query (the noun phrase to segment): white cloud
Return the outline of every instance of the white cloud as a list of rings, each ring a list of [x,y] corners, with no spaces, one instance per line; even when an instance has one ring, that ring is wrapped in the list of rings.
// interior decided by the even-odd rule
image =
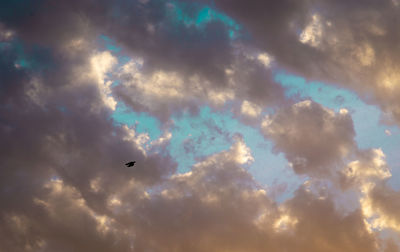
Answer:
[[[321,17],[317,14],[313,14],[310,22],[302,32],[299,38],[300,42],[307,44],[308,44],[314,47],[318,47],[320,43],[321,38],[323,34],[323,27],[321,23]]]
[[[98,85],[104,104],[110,108],[110,109],[115,110],[117,102],[111,95],[111,91],[110,87],[113,82],[107,78],[107,73],[109,73],[112,68],[117,64],[117,59],[108,51],[103,51],[105,52],[100,52],[93,55],[90,61],[91,63],[92,70],[91,74],[96,81]]]
[[[241,109],[241,113],[246,116],[248,116],[254,118],[259,116],[262,110],[261,107],[257,106],[257,105],[250,102],[246,100],[242,102]]]
[[[271,56],[266,53],[260,53],[257,57],[257,58],[264,66],[268,68],[269,67],[271,66],[271,62],[272,62]]]

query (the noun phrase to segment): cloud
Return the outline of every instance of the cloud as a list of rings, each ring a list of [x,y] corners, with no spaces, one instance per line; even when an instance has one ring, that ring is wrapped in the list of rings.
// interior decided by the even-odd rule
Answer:
[[[261,108],[260,107],[245,100],[242,104],[241,107],[241,113],[244,115],[252,118],[257,117],[259,116],[261,112]]]
[[[348,165],[341,170],[341,185],[343,188],[354,187],[361,187],[366,184],[371,183],[376,183],[382,181],[391,177],[392,175],[390,170],[386,162],[384,154],[381,149],[368,149],[366,150],[358,150],[356,157],[358,159],[347,164]]]
[[[39,72],[34,66],[15,67],[15,62],[18,58],[18,45],[13,41],[2,47],[1,67],[2,77],[0,92],[2,99],[0,109],[0,136],[3,140],[0,145],[1,154],[0,163],[1,168],[0,195],[1,249],[9,251],[68,251],[72,250],[81,251],[93,250],[98,251],[127,251],[130,245],[127,239],[121,240],[119,245],[114,248],[113,242],[118,241],[119,233],[107,235],[103,234],[104,224],[112,220],[107,214],[106,201],[113,192],[118,191],[135,178],[138,184],[147,185],[158,183],[175,171],[176,165],[166,153],[158,155],[150,153],[144,154],[137,143],[131,140],[127,131],[123,128],[115,127],[110,117],[112,109],[104,98],[107,90],[103,85],[106,72],[113,58],[107,53],[98,54],[84,46],[65,51],[64,47],[52,48],[53,63]],[[124,165],[124,161],[134,159],[142,165],[134,169],[127,169]],[[37,59],[38,55],[28,49],[25,57]],[[91,59],[99,55],[95,63]],[[100,64],[95,70],[93,64]]]
[[[359,150],[354,140],[355,133],[350,115],[345,109],[335,112],[311,101],[306,101],[290,106],[291,101],[285,98],[284,89],[273,81],[274,70],[281,66],[311,78],[343,82],[380,105],[383,110],[396,118],[398,110],[397,59],[391,49],[396,42],[395,7],[387,2],[376,4],[370,0],[362,5],[353,2],[344,8],[341,1],[321,1],[316,5],[311,1],[217,1],[213,11],[223,11],[239,21],[242,31],[235,29],[235,36],[231,36],[232,22],[214,18],[201,25],[186,21],[205,6],[194,2],[132,1],[100,1],[93,5],[91,1],[60,1],[56,4],[43,0],[38,2],[26,1],[2,3],[0,10],[0,200],[0,250],[11,251],[331,251],[396,251],[398,247],[380,238],[377,228],[398,230],[398,192],[385,184],[390,173],[380,149]],[[215,109],[232,109],[241,120],[251,125],[257,125],[266,109],[275,109],[276,113],[264,119],[261,125],[266,138],[271,139],[277,152],[283,152],[297,174],[306,174],[313,178],[315,191],[301,185],[287,201],[277,202],[271,199],[284,188],[269,192],[246,169],[256,159],[242,137],[237,134],[230,149],[204,157],[183,174],[176,173],[177,164],[169,155],[167,146],[172,136],[167,129],[171,116],[188,111],[195,112],[200,105],[208,105]],[[165,133],[158,139],[151,141],[148,135],[136,132],[135,127],[116,125],[111,116],[118,102],[123,102],[137,112],[144,111],[156,116],[164,123]],[[341,210],[333,187],[337,185],[333,174],[340,175],[342,188],[357,191],[359,203],[348,213]],[[102,34],[110,36],[130,60],[100,49],[97,38]],[[124,163],[131,160],[138,162],[131,168],[124,167]],[[324,180],[335,185],[323,191]],[[180,7],[190,14],[179,17]],[[195,149],[189,142],[186,147],[189,153]],[[334,21],[329,15],[342,17]],[[120,81],[114,88],[113,81]]]
[[[7,41],[11,40],[14,35],[12,31],[13,30],[10,30],[6,29],[2,23],[0,23],[0,40],[1,42],[6,41]]]
[[[113,110],[115,110],[117,103],[114,98],[110,96],[111,92],[110,85],[111,87],[112,81],[107,79],[106,75],[117,62],[117,59],[113,56],[107,51],[95,54],[91,59],[90,63],[91,62],[93,78],[97,80],[104,104],[105,104]]]
[[[8,203],[2,204],[1,217],[2,248],[9,250],[34,251],[74,250],[79,251],[139,251],[148,250],[171,251],[218,251],[223,250],[244,251],[280,251],[284,250],[319,251],[326,249],[345,251],[378,251],[378,238],[366,228],[359,210],[347,215],[337,212],[330,197],[322,199],[317,195],[300,188],[292,199],[278,206],[241,165],[252,161],[250,150],[238,135],[230,150],[215,154],[194,165],[190,172],[161,178],[162,174],[168,173],[174,167],[168,164],[168,160],[159,156],[145,157],[135,142],[129,138],[125,128],[112,128],[103,116],[97,117],[98,110],[82,109],[76,110],[70,105],[67,110],[73,115],[64,120],[58,117],[53,120],[45,118],[48,126],[44,131],[32,124],[33,136],[43,140],[35,142],[26,136],[20,140],[10,142],[16,148],[7,148],[7,158],[2,158],[3,175],[1,201]],[[133,156],[138,161],[137,169],[131,170],[119,166],[117,161]],[[24,163],[16,158],[21,152],[21,145],[33,156],[24,156]],[[45,113],[40,106],[35,106],[38,110],[32,117]],[[82,95],[81,88],[69,95]],[[96,123],[96,132],[86,124]],[[25,169],[27,163],[31,166],[29,170]],[[95,81],[93,87],[100,89]],[[102,101],[101,94],[96,99]]]
[[[252,38],[251,44],[273,56],[276,62],[284,68],[308,78],[320,80],[338,84],[356,91],[367,101],[377,104],[398,125],[400,121],[400,105],[397,98],[399,96],[398,73],[399,58],[395,50],[399,38],[396,26],[399,7],[396,1],[387,0],[382,2],[373,1],[348,3],[348,1],[288,1],[273,3],[262,1],[254,1],[250,4],[239,1],[218,1],[216,7],[225,12],[243,26],[250,33]]]
[[[400,193],[384,183],[373,184],[371,183],[364,186],[365,196],[360,200],[365,216],[369,219],[370,227],[378,230],[387,229],[391,229],[395,231],[395,232],[399,232],[400,228],[399,224],[400,219],[398,214],[396,210],[398,206],[398,198],[400,197]]]
[[[396,18],[399,10],[396,2],[387,0],[378,4],[371,0],[362,4],[343,1],[288,1],[276,3],[268,3],[264,1],[256,1],[244,4],[239,1],[218,1],[213,8],[214,12],[225,12],[231,19],[230,23],[216,14],[201,25],[196,25],[194,20],[207,5],[205,1],[187,1],[166,3],[157,1],[136,1],[112,3],[101,1],[93,9],[89,1],[63,1],[56,5],[48,4],[46,0],[36,4],[28,3],[24,9],[18,4],[7,4],[5,9],[10,11],[0,13],[4,35],[9,31],[27,42],[58,47],[68,41],[93,40],[101,33],[109,35],[132,57],[143,58],[145,63],[143,68],[148,74],[156,72],[175,73],[185,82],[191,78],[200,78],[202,83],[209,82],[216,95],[215,101],[225,102],[230,97],[218,98],[229,89],[230,75],[226,72],[237,60],[238,44],[254,51],[259,51],[256,57],[263,66],[270,66],[273,57],[274,64],[309,78],[336,83],[355,90],[366,100],[378,104],[392,122],[399,122],[399,112],[397,76],[398,57],[394,54],[397,37]],[[233,93],[234,97],[247,100],[261,106],[265,106],[265,101],[276,102],[283,98],[281,91],[265,73],[252,67],[248,70],[242,70],[247,64],[239,64],[241,72],[246,72],[250,75],[234,78],[239,81],[242,90],[248,87],[243,96]],[[230,35],[233,19],[241,26],[240,36],[232,40]],[[180,11],[185,13],[184,17],[179,16]],[[273,99],[280,94],[280,99]]]
[[[54,5],[44,1],[35,5],[29,5],[29,12],[21,11],[19,4],[9,4],[8,8],[22,16],[17,20],[3,13],[0,17],[6,27],[17,34],[25,42],[33,45],[37,44],[47,47],[75,51],[79,48],[87,50],[87,46],[92,44],[100,34],[104,34],[115,40],[117,44],[132,60],[121,67],[118,74],[102,83],[103,97],[112,109],[116,102],[109,96],[110,82],[118,79],[122,83],[115,90],[115,95],[136,111],[145,111],[151,113],[164,121],[173,113],[178,113],[186,108],[195,113],[197,106],[207,103],[215,107],[220,107],[235,99],[246,100],[260,107],[280,105],[285,99],[282,87],[273,81],[272,74],[272,56],[263,51],[248,47],[240,39],[232,39],[229,34],[233,21],[202,4],[178,2],[140,1],[120,2],[112,4],[101,0],[93,9],[89,1],[67,1]],[[215,13],[201,26],[184,19],[192,19],[206,7]],[[99,54],[93,60],[93,69],[97,68],[101,61],[105,64],[107,60],[104,53],[100,61]],[[179,17],[180,12],[188,12],[187,17]],[[110,67],[116,64],[114,60],[108,62]],[[62,58],[66,55],[54,55]],[[62,23],[56,22],[63,19]]]
[[[274,142],[274,149],[278,152],[283,152],[290,163],[295,172],[299,174],[305,174],[317,177],[331,175],[336,168],[340,166],[342,159],[352,152],[355,145],[353,123],[350,115],[344,109],[337,113],[309,100],[294,104],[294,105],[277,111],[274,115],[266,117],[262,123],[262,130],[265,136]]]
[[[225,104],[234,102],[238,100],[244,99],[243,104],[235,104],[237,110],[239,115],[243,115],[243,119],[249,121],[257,119],[264,106],[275,106],[284,103],[285,99],[282,87],[273,82],[271,76],[271,69],[267,68],[255,57],[249,55],[245,52],[238,52],[239,53],[231,64],[225,70],[227,81],[226,86],[221,86],[205,76],[199,75],[194,75],[186,76],[179,72],[160,70],[148,73],[143,69],[147,62],[141,58],[133,59],[121,67],[115,77],[121,84],[113,88],[116,97],[122,100],[126,104],[136,111],[144,111],[156,116],[165,122],[174,114],[178,114],[187,110],[194,112],[200,105],[207,105],[217,108],[222,108]]]
[[[325,249],[349,251],[378,251],[378,239],[374,234],[369,233],[363,221],[361,211],[358,210],[347,215],[338,212],[330,198],[321,199],[317,196],[301,187],[296,193],[294,197],[278,207],[275,202],[271,200],[265,190],[257,188],[257,184],[245,169],[239,166],[240,162],[235,158],[238,150],[237,146],[242,144],[239,139],[230,150],[213,155],[196,164],[190,172],[172,176],[159,193],[150,195],[137,205],[134,212],[130,212],[131,208],[125,209],[135,216],[141,216],[135,223],[135,238],[134,246],[138,251],[149,249],[164,251],[174,250],[179,251],[218,251],[223,250],[244,251],[280,251],[284,250],[311,251],[321,251]],[[119,211],[126,211],[122,206]]]

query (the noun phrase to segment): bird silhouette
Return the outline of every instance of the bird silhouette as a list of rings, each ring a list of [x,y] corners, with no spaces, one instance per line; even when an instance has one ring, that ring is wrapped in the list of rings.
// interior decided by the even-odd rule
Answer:
[[[125,164],[127,167],[131,167],[134,166],[135,162],[136,164],[136,161],[132,161],[130,162],[129,162]]]

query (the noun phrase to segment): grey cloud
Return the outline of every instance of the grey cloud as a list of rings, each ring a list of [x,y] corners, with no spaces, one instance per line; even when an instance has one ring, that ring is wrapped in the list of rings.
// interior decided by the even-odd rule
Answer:
[[[260,112],[266,107],[274,107],[284,104],[287,100],[284,95],[284,89],[272,80],[272,67],[267,67],[261,63],[257,56],[260,54],[254,53],[250,54],[245,48],[241,48],[230,64],[225,66],[225,72],[227,85],[220,86],[206,76],[198,75],[185,75],[174,71],[170,72],[163,70],[148,73],[141,68],[146,64],[146,58],[143,63],[131,61],[121,67],[117,73],[115,78],[121,81],[121,84],[113,88],[114,94],[126,104],[136,111],[144,111],[156,116],[165,122],[169,119],[172,114],[177,114],[187,110],[196,114],[198,106],[209,105],[216,109],[221,110],[226,109],[225,104],[232,103],[235,108],[235,112],[243,121],[253,124],[261,119],[258,114],[253,118],[247,118],[241,115],[240,108],[243,105],[237,101],[241,101],[248,102],[259,108]]]
[[[100,33],[110,35],[132,55],[142,57],[146,63],[141,71],[145,79],[163,70],[167,75],[175,71],[183,83],[177,94],[187,94],[193,87],[186,81],[197,74],[201,84],[205,86],[205,94],[191,96],[186,100],[162,99],[151,105],[149,97],[141,99],[132,95],[136,85],[118,87],[114,90],[129,105],[140,111],[149,111],[163,119],[184,107],[192,109],[205,100],[219,106],[228,90],[234,90],[235,98],[249,101],[262,107],[283,104],[283,90],[271,80],[272,70],[264,68],[256,59],[235,53],[248,53],[247,49],[236,51],[228,39],[226,28],[221,22],[212,22],[203,30],[181,25],[171,28],[165,11],[168,6],[158,1],[119,2],[112,6],[108,1],[61,1],[56,4],[46,1],[26,5],[2,1],[0,8],[0,18],[5,28],[13,31],[34,56],[41,59],[46,67],[42,69],[16,67],[17,52],[11,47],[1,47],[0,70],[0,249],[7,251],[216,251],[224,250],[243,251],[378,251],[379,239],[375,233],[369,233],[359,209],[347,215],[339,213],[330,197],[322,198],[300,187],[293,198],[280,205],[269,198],[268,193],[258,187],[256,182],[240,164],[248,163],[253,159],[240,138],[230,150],[208,157],[193,167],[191,173],[174,175],[176,165],[166,153],[146,154],[132,136],[133,129],[113,125],[110,108],[105,104],[103,88],[91,74],[91,57],[93,53],[93,42]],[[295,112],[295,107],[280,110],[267,127],[267,133],[276,143],[277,150],[284,151],[289,160],[306,159],[307,166],[296,165],[297,172],[319,176],[328,173],[329,166],[342,156],[341,148],[353,148],[354,131],[349,115],[332,113],[313,102],[308,106],[298,106],[299,116]],[[264,30],[278,35],[261,37],[271,41],[271,47],[266,49],[289,67],[303,66],[307,73],[309,65],[301,63],[306,54],[316,58],[321,55],[307,45],[296,42],[294,47],[281,41],[294,41],[297,36],[276,27],[290,27],[294,19],[296,27],[305,28],[309,19],[301,15],[307,9],[303,2],[263,3],[256,1],[245,7],[254,10],[245,15],[244,23],[253,35],[262,31],[261,26],[253,29],[254,17],[261,13],[267,22]],[[396,192],[380,190],[377,186],[372,195],[376,209],[396,218],[393,208],[385,203],[397,197]],[[134,169],[127,169],[122,163],[133,158],[138,162]],[[35,54],[34,46],[40,46],[49,52]],[[290,130],[299,133],[292,143]],[[290,131],[274,134],[281,126]],[[267,16],[263,10],[264,3],[269,7]],[[286,53],[301,48],[299,54]],[[314,134],[326,140],[317,142]],[[232,16],[241,20],[240,16],[228,11]],[[238,6],[232,2],[232,11]],[[230,73],[235,83],[230,83]],[[391,244],[388,249],[397,250]]]
[[[299,221],[296,226],[294,235],[296,237],[293,241],[289,241],[289,251],[295,250],[302,251],[321,251],[325,250],[340,251],[376,251],[378,250],[376,237],[368,231],[363,220],[363,215],[360,208],[346,215],[344,215],[337,211],[330,197],[325,198],[321,198],[306,191],[305,188],[301,188],[295,193],[295,197],[287,202],[290,213],[297,217]]]
[[[342,159],[352,152],[355,148],[353,123],[350,115],[345,112],[337,113],[311,101],[307,100],[277,111],[274,115],[266,117],[262,124],[262,130],[266,137],[270,139],[274,142],[274,147],[277,152],[283,152],[296,173],[319,177],[335,174],[333,172],[342,166]]]
[[[391,177],[391,173],[390,169],[387,164],[385,159],[385,155],[381,149],[367,149],[365,150],[357,150],[354,156],[357,159],[351,162],[350,162],[340,171],[339,176],[339,183],[342,189],[347,189],[356,187],[361,187],[366,184],[371,183],[380,183],[385,180]]]
[[[152,195],[136,206],[133,215],[141,217],[135,221],[135,248],[139,251],[147,249],[161,251],[206,251],[232,250],[237,251],[322,251],[328,249],[335,251],[378,251],[378,245],[379,239],[373,234],[369,233],[363,221],[363,216],[360,210],[346,214],[338,212],[331,198],[327,197],[323,199],[302,187],[296,192],[294,197],[283,204],[279,206],[269,198],[268,193],[257,187],[256,183],[249,174],[234,161],[234,147],[230,151],[221,153],[211,156],[194,166],[191,172],[174,176],[165,184],[159,193]]]
[[[224,66],[228,65],[232,56],[232,49],[229,40],[227,28],[219,21],[211,22],[201,29],[174,21],[171,12],[173,12],[173,5],[162,1],[149,1],[145,3],[138,1],[121,1],[113,3],[106,1],[60,1],[56,4],[45,0],[34,4],[30,3],[31,11],[17,4],[10,3],[4,6],[12,15],[5,13],[0,13],[0,19],[8,27],[14,30],[23,39],[32,43],[56,46],[74,38],[93,39],[102,33],[116,39],[118,44],[137,56],[147,58],[146,67],[150,70],[157,70],[161,69],[185,72],[208,76],[221,85],[224,83]],[[20,18],[13,18],[18,14]]]
[[[397,98],[399,94],[398,81],[398,53],[396,48],[400,37],[398,30],[399,5],[398,1],[335,1],[292,1],[288,0],[279,2],[261,1],[254,1],[250,3],[239,1],[219,1],[215,3],[218,8],[234,18],[248,30],[252,37],[251,43],[257,47],[262,48],[275,57],[279,65],[288,70],[306,77],[338,84],[356,91],[367,101],[377,104],[394,122],[399,123],[400,105]]]
[[[398,226],[400,222],[400,216],[397,210],[399,206],[399,202],[400,192],[391,188],[387,183],[383,182],[382,183],[378,183],[370,188],[367,193],[365,200],[365,207],[369,207],[372,211],[371,214],[375,214],[376,222],[371,222],[378,228],[383,228],[391,229],[398,232]]]
[[[31,15],[21,10],[19,5],[10,4],[7,8],[22,15],[18,20],[10,19],[7,14],[0,15],[0,20],[9,28],[15,31],[18,37],[28,43],[68,50],[66,43],[75,48],[80,40],[90,44],[101,34],[105,34],[115,40],[118,46],[122,47],[124,52],[135,59],[142,58],[144,63],[140,70],[144,77],[149,78],[160,71],[169,75],[176,74],[183,83],[183,87],[178,91],[183,95],[182,99],[171,99],[171,97],[153,97],[139,92],[127,74],[120,76],[122,82],[128,82],[127,86],[115,88],[115,94],[128,105],[137,111],[143,111],[150,112],[165,121],[171,113],[178,113],[183,108],[195,112],[197,107],[207,102],[219,107],[231,97],[247,100],[262,107],[280,105],[284,102],[283,88],[274,82],[271,76],[271,69],[266,69],[255,59],[251,59],[246,56],[248,51],[254,54],[240,39],[236,42],[231,41],[228,35],[229,28],[221,21],[215,20],[206,24],[200,28],[193,25],[186,25],[175,20],[172,13],[174,5],[159,1],[122,1],[112,4],[106,1],[102,1],[94,3],[90,1],[61,1],[56,4],[43,1],[36,5],[32,5]],[[192,3],[186,9],[192,12],[198,11],[203,5]],[[63,60],[62,55],[54,55],[57,60]],[[60,71],[55,74],[66,74]],[[233,74],[227,74],[229,69]]]
[[[16,68],[15,63],[16,58],[11,47],[2,48],[1,84],[0,90],[2,98],[0,112],[1,124],[0,131],[1,145],[0,163],[1,171],[0,188],[1,250],[10,251],[37,251],[42,247],[43,251],[85,251],[89,250],[104,251],[126,251],[127,243],[123,241],[117,246],[112,245],[119,236],[108,235],[104,236],[97,231],[98,220],[95,216],[101,216],[107,213],[105,206],[108,196],[136,178],[138,184],[151,185],[159,182],[174,172],[176,165],[168,155],[144,155],[136,143],[126,139],[128,133],[122,128],[114,127],[109,108],[105,106],[97,81],[86,74],[92,70],[88,59],[90,52],[83,49],[77,54],[53,48],[52,53],[63,60],[52,62],[52,71],[37,71],[28,67]],[[58,178],[63,181],[66,187],[49,189],[45,187],[53,180]],[[136,169],[126,169],[124,162],[133,158],[142,165]]]
[[[244,144],[240,137],[230,150],[209,157],[194,166],[190,173],[174,175],[155,184],[149,183],[147,175],[119,168],[115,164],[126,155],[135,155],[139,163],[151,171],[152,167],[145,164],[151,163],[165,170],[168,165],[158,157],[154,157],[153,162],[139,154],[133,145],[128,146],[120,140],[125,134],[103,120],[104,115],[92,114],[77,105],[81,110],[73,110],[73,105],[68,107],[70,113],[78,115],[68,116],[53,111],[54,120],[38,118],[49,123],[45,129],[33,124],[29,135],[42,139],[33,141],[26,137],[14,142],[15,148],[8,148],[7,156],[2,156],[2,165],[8,162],[16,162],[17,150],[22,145],[32,154],[28,170],[25,165],[26,159],[18,163],[8,164],[2,185],[2,202],[8,202],[1,207],[2,223],[0,230],[3,235],[2,248],[13,251],[41,250],[46,251],[85,251],[89,250],[104,251],[144,251],[148,250],[167,251],[173,250],[180,251],[218,251],[222,249],[254,251],[290,251],[296,249],[300,251],[320,251],[328,247],[334,250],[357,251],[377,251],[375,235],[367,233],[359,212],[343,216],[336,211],[330,199],[320,200],[317,196],[301,188],[294,197],[283,205],[283,209],[268,197],[268,193],[258,187],[251,175],[240,165],[249,153],[238,145]],[[282,230],[276,223],[286,214],[291,217]],[[58,173],[60,179],[51,179],[52,172],[61,166],[66,174]],[[31,116],[37,116],[44,112],[36,106],[37,112]],[[98,131],[86,125],[95,122]],[[157,172],[152,172],[150,177],[156,177]],[[79,87],[75,96],[82,91]],[[85,131],[89,127],[91,132]]]
[[[348,1],[293,1],[289,0],[276,3],[265,1],[254,1],[250,3],[243,3],[239,1],[217,1],[214,6],[235,19],[250,35],[250,39],[239,39],[238,42],[245,44],[249,47],[264,50],[275,58],[279,66],[306,77],[340,84],[355,90],[366,100],[378,104],[388,116],[398,122],[400,111],[398,101],[398,61],[395,47],[399,38],[397,30],[398,5],[396,1],[369,1],[348,3]],[[216,91],[224,91],[229,82],[229,78],[224,71],[235,62],[236,50],[228,36],[228,28],[222,22],[214,20],[201,29],[174,22],[169,14],[173,5],[157,1],[135,1],[112,3],[102,1],[94,3],[90,1],[71,1],[54,4],[42,1],[37,5],[31,5],[23,10],[19,4],[8,4],[4,7],[19,18],[12,18],[8,13],[1,13],[0,18],[6,27],[13,30],[26,41],[56,46],[67,40],[78,38],[93,40],[98,34],[103,33],[113,38],[132,56],[143,57],[146,62],[144,71],[152,72],[162,70],[169,72],[177,71],[185,78],[198,75],[203,78],[202,82],[211,82]],[[241,88],[250,88],[244,96],[239,95],[240,100],[250,96],[251,101],[263,106],[265,101],[276,101],[275,97],[280,91],[269,78],[260,71],[256,71],[241,81]],[[186,8],[193,13],[200,8],[199,2],[211,4],[203,1],[184,1],[191,4]],[[309,30],[310,34],[302,40],[301,33]],[[64,20],[58,22],[52,20]]]

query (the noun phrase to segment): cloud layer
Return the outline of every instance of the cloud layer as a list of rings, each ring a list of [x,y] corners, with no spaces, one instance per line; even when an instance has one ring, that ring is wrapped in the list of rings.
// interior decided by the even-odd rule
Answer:
[[[214,4],[197,1],[161,1],[155,0],[123,1],[40,1],[8,1],[0,4],[0,141],[0,251],[282,251],[398,251],[396,237],[399,233],[400,216],[397,212],[400,193],[388,184],[391,173],[381,149],[361,149],[357,146],[351,113],[344,108],[336,112],[310,100],[298,101],[286,97],[284,88],[274,81],[274,73],[281,68],[310,78],[329,81],[356,90],[364,100],[378,104],[389,121],[400,124],[397,43],[398,1],[367,1],[363,3],[339,1],[218,1]],[[168,144],[173,135],[168,131],[173,125],[172,117],[188,112],[195,114],[204,105],[222,113],[230,112],[243,123],[260,130],[278,153],[283,153],[294,172],[306,181],[287,199],[279,202],[248,170],[255,158],[240,132],[231,139],[232,145],[228,150],[201,157],[185,174],[177,172],[177,161],[169,155]],[[119,103],[137,112],[145,112],[159,119],[166,134],[155,140],[131,127],[117,123],[111,118]],[[109,36],[121,50],[120,54],[101,45],[99,36]],[[138,163],[132,169],[122,165],[133,158]],[[352,207],[345,210],[345,199],[351,199]],[[391,236],[382,235],[382,230],[393,232]]]

